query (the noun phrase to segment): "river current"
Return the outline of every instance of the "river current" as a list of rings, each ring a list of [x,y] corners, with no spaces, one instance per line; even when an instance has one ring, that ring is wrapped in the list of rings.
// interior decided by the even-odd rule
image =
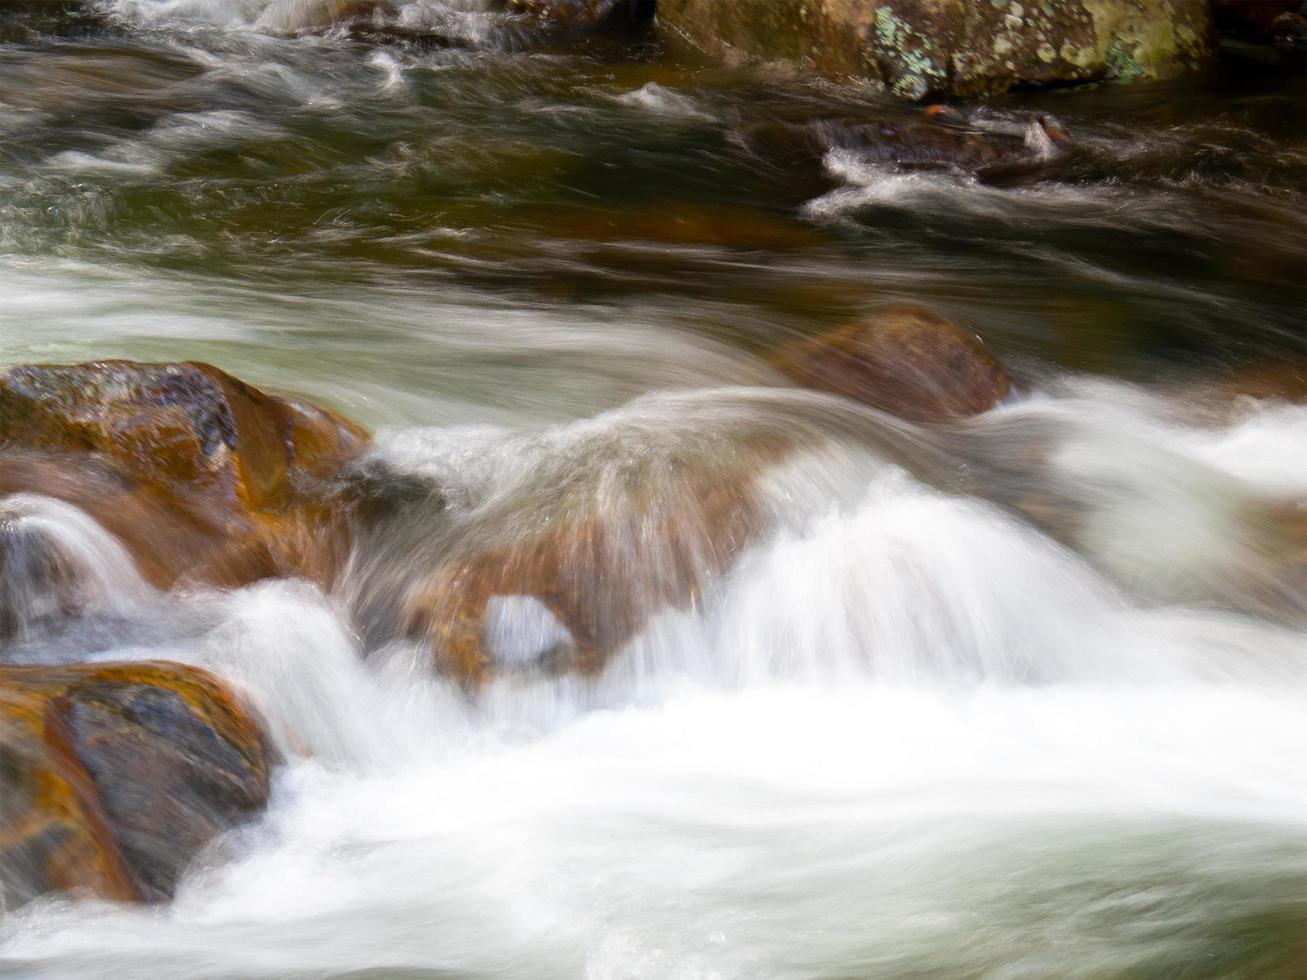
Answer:
[[[375,430],[375,466],[431,493],[358,553],[331,593],[288,579],[227,591],[154,592],[118,542],[77,509],[34,494],[0,500],[0,517],[54,535],[85,573],[86,607],[75,620],[32,627],[0,652],[7,662],[169,658],[204,665],[235,684],[262,713],[284,757],[267,815],[206,851],[169,905],[145,908],[52,897],[0,913],[0,975],[30,977],[851,978],[1295,978],[1307,971],[1307,408],[1258,382],[1307,362],[1307,114],[1302,80],[1221,72],[1177,83],[1023,93],[957,108],[1004,157],[978,166],[927,143],[886,155],[882,142],[921,125],[921,109],[770,66],[722,67],[655,35],[578,38],[468,0],[416,0],[351,26],[289,35],[298,7],[255,0],[108,0],[71,12],[32,2],[0,8],[0,365],[116,358],[208,361],[264,389],[302,392]],[[714,477],[748,468],[760,527],[730,568],[701,567],[693,605],[656,610],[597,677],[511,670],[474,692],[439,678],[426,651],[386,631],[386,604],[437,541],[508,543],[576,505],[602,515],[644,494],[660,516],[617,568],[638,590],[711,531],[686,502],[685,471]],[[924,302],[977,330],[1017,381],[1004,404],[967,422],[920,426],[783,381],[765,354],[888,301]],[[507,596],[487,625],[506,662],[527,661],[560,627],[537,603]],[[1072,138],[1057,148],[1032,137],[1038,118],[1056,118]]]

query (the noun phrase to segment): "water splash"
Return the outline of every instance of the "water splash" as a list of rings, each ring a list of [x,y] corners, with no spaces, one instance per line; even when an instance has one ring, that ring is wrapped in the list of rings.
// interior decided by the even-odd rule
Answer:
[[[142,580],[134,562],[120,542],[83,511],[59,500],[34,494],[18,494],[0,498],[0,603],[0,640],[22,643],[71,616],[106,615],[129,617],[149,603],[154,591]]]

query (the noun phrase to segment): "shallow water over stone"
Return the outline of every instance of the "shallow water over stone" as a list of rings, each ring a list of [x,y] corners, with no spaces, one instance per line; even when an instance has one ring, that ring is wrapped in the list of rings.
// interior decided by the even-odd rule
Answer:
[[[1307,128],[1302,79],[1211,74],[1175,83],[1017,94],[932,115],[869,91],[765,67],[723,68],[655,34],[571,35],[465,0],[412,0],[389,14],[322,31],[279,33],[263,0],[109,0],[72,13],[30,3],[0,13],[0,365],[123,358],[207,361],[271,392],[299,392],[374,429],[373,444],[339,492],[362,514],[353,552],[334,580],[268,579],[240,589],[147,587],[120,543],[82,511],[28,490],[0,501],[0,557],[22,556],[22,621],[0,635],[5,663],[173,659],[214,670],[259,709],[282,756],[267,815],[202,853],[171,903],[150,910],[57,896],[3,912],[0,974],[17,976],[900,977],[1292,977],[1307,967],[1307,409],[1303,405]],[[909,423],[868,405],[794,387],[774,353],[891,303],[922,303],[977,332],[1012,380],[999,405],[972,419]],[[94,587],[58,603],[39,591],[45,562]]]

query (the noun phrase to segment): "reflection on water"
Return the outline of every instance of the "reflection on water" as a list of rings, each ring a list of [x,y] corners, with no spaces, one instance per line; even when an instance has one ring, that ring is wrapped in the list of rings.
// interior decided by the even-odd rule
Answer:
[[[261,0],[104,0],[78,12],[0,10],[0,365],[113,357],[208,360],[264,388],[303,391],[377,430],[363,475],[384,505],[331,595],[295,580],[161,595],[138,582],[120,545],[84,513],[36,494],[0,502],[5,595],[23,618],[0,628],[4,660],[174,659],[210,666],[248,694],[286,757],[267,818],[205,854],[171,906],[143,911],[73,899],[46,899],[0,919],[0,974],[64,976],[883,977],[1291,977],[1307,971],[1307,517],[1307,411],[1256,379],[1302,369],[1307,123],[1301,84],[1211,77],[1169,85],[1019,95],[936,114],[772,69],[709,65],[657,37],[566,37],[470,0],[414,0],[365,23],[297,35],[271,30],[296,10]],[[789,388],[767,354],[889,299],[925,301],[977,330],[1014,375],[1007,402],[969,422],[919,427],[834,397]],[[431,669],[470,601],[485,613],[489,676],[448,681]]]

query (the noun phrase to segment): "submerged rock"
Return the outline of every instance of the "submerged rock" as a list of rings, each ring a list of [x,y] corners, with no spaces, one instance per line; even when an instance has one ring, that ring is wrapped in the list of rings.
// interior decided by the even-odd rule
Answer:
[[[590,209],[575,206],[525,209],[514,215],[515,223],[529,227],[542,235],[583,245],[590,243],[598,245],[637,243],[676,248],[706,247],[741,250],[798,250],[822,244],[825,240],[820,233],[809,226],[787,217],[775,217],[747,209],[718,205],[692,205],[671,200],[658,206],[617,210]]]
[[[48,892],[79,891],[112,900],[154,902],[172,897],[181,873],[215,836],[259,814],[267,805],[272,754],[256,719],[212,676],[197,668],[175,664],[141,662],[60,667],[0,667],[0,898],[10,908]]]
[[[25,366],[0,372],[0,495],[24,493],[47,495],[79,507],[122,540],[153,584],[165,587],[186,576],[220,584],[238,584],[279,572],[295,572],[319,579],[329,578],[340,530],[325,495],[335,474],[366,444],[366,433],[332,413],[297,400],[267,395],[211,366],[197,363],[161,364],[109,361],[72,366]]]
[[[354,555],[340,589],[370,650],[400,639],[428,648],[437,671],[471,689],[504,674],[595,676],[661,612],[694,607],[770,520],[762,479],[802,441],[802,425],[769,420],[752,411],[752,401],[667,397],[594,421],[537,433],[490,439],[474,459],[456,439],[451,458],[433,446],[420,451],[418,467],[404,477],[385,465],[364,466],[366,485],[345,490],[359,500]],[[715,413],[721,424],[709,427],[700,413]]]
[[[880,309],[860,321],[777,352],[772,359],[779,369],[799,384],[848,397],[914,422],[936,422],[978,414],[996,405],[1008,393],[1009,379],[979,338],[932,310],[902,303]]]
[[[560,515],[527,533],[504,536],[502,545],[485,547],[485,527],[474,526],[434,570],[407,588],[401,612],[405,632],[430,644],[440,673],[472,686],[498,674],[525,669],[593,675],[660,610],[694,605],[706,583],[729,567],[760,521],[747,471],[722,471],[700,480],[671,480],[656,500],[627,496],[599,512]]]
[[[1050,167],[1063,164],[1074,142],[1068,128],[1055,117],[1045,114],[1013,116],[999,121],[985,117],[983,111],[967,114],[951,106],[935,104],[924,108],[921,118],[870,120],[830,119],[804,123],[767,122],[751,126],[737,133],[738,142],[752,155],[829,187],[831,161],[846,157],[859,165],[891,168],[896,172],[931,172],[964,173],[991,184],[1038,179],[1047,175]]]
[[[1209,55],[1211,26],[1206,0],[734,0],[658,0],[658,20],[706,49],[765,60],[790,61],[833,75],[849,75],[878,80],[896,95],[916,99],[932,94],[967,95],[1003,91],[1016,86],[1051,85],[1110,78],[1123,79],[1169,77],[1192,67]]]
[[[1306,5],[1300,0],[1211,0],[1212,9],[1215,26],[1222,33],[1253,40],[1270,40],[1275,22],[1285,15],[1302,15]]]
[[[505,0],[509,10],[530,15],[544,22],[570,28],[589,29],[644,25],[653,19],[655,12],[655,0]]]
[[[269,32],[290,34],[302,31],[319,30],[356,19],[372,17],[379,13],[392,13],[396,5],[390,0],[274,0],[257,19],[256,26]]]
[[[1237,368],[1209,372],[1174,387],[1173,391],[1187,419],[1210,425],[1230,425],[1246,417],[1251,404],[1262,402],[1282,402],[1307,404],[1307,356],[1241,366]]]

